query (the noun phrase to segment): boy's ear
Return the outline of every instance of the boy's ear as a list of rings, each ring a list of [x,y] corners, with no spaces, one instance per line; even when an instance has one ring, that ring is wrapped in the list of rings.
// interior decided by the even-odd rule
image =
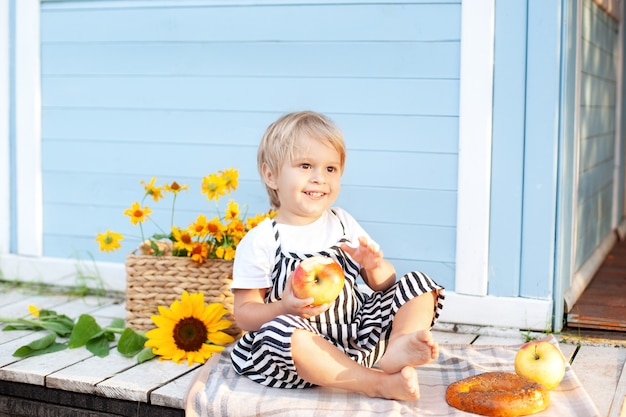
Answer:
[[[276,177],[270,168],[266,163],[262,163],[262,171],[263,179],[267,187],[268,187],[275,190],[278,188],[276,182]]]

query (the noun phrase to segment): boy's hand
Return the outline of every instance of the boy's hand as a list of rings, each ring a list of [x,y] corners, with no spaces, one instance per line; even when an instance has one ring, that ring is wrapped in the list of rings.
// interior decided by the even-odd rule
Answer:
[[[358,241],[358,245],[354,247],[350,246],[346,243],[341,243],[341,248],[366,270],[372,270],[381,266],[383,259],[383,253],[378,245],[374,242],[369,241],[366,237],[360,237]]]
[[[282,295],[282,301],[288,314],[294,314],[308,319],[323,313],[330,308],[330,304],[325,304],[318,306],[311,306],[314,300],[313,298],[301,299],[297,298],[293,293],[292,288],[292,281],[294,273],[292,272],[288,277],[284,291]]]

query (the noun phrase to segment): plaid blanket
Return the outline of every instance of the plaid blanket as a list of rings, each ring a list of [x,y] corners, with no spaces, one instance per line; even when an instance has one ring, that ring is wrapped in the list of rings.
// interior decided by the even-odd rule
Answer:
[[[364,395],[334,389],[316,388],[301,390],[291,390],[265,387],[236,374],[232,368],[228,350],[213,356],[199,371],[190,385],[185,398],[186,417],[235,416],[372,416],[473,416],[474,414],[463,412],[449,406],[445,400],[445,390],[450,383],[472,375],[490,371],[501,371],[514,372],[513,360],[520,345],[508,346],[441,345],[439,360],[417,368],[420,385],[421,398],[414,402],[407,402],[370,398]],[[565,375],[560,385],[551,392],[550,407],[535,416],[585,416],[590,417],[601,416],[572,369],[568,364]],[[545,339],[559,347],[556,339],[550,336]]]

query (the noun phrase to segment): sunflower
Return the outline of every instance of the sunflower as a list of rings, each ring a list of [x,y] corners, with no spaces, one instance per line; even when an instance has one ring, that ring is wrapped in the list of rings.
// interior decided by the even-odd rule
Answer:
[[[188,294],[185,290],[180,300],[174,301],[169,308],[158,306],[159,314],[151,316],[152,320],[158,327],[146,333],[147,341],[144,347],[151,347],[154,354],[160,356],[160,360],[171,360],[178,364],[187,359],[189,367],[193,362],[204,363],[213,353],[223,351],[225,344],[231,343],[236,339],[222,331],[228,328],[232,323],[228,320],[221,318],[229,311],[220,303],[204,304],[204,293],[198,293]]]

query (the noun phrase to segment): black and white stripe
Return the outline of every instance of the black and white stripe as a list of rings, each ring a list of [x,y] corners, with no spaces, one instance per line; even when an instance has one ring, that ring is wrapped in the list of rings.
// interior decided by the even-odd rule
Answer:
[[[361,267],[338,246],[347,239],[342,239],[334,246],[317,254],[283,253],[280,246],[280,237],[274,221],[275,237],[278,243],[276,263],[272,273],[273,285],[267,293],[265,301],[269,303],[280,300],[288,277],[302,259],[319,254],[333,258],[343,267],[345,278],[345,288],[330,309],[321,315],[308,319],[291,315],[282,315],[263,325],[258,331],[246,333],[237,343],[231,355],[233,366],[238,373],[266,386],[286,388],[305,388],[313,385],[303,380],[297,374],[291,353],[291,336],[296,329],[303,329],[322,336],[360,364],[371,367],[383,356],[391,330],[393,318],[401,306],[413,298],[425,293],[436,291],[438,295],[432,321],[433,325],[439,317],[445,298],[444,289],[422,272],[411,272],[403,276],[388,290],[365,296],[356,286]]]

